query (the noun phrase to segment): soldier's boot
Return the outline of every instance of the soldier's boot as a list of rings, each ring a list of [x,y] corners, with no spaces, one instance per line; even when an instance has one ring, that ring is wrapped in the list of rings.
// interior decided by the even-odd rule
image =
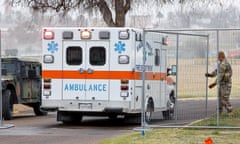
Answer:
[[[232,106],[227,106],[227,113],[231,113],[233,110]]]

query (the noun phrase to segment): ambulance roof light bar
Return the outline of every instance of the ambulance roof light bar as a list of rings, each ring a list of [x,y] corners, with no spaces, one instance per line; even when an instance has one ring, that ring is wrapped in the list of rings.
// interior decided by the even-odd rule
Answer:
[[[91,32],[86,29],[82,31],[81,32],[81,38],[84,39],[90,39],[91,37]]]
[[[44,33],[43,33],[45,41],[46,40],[50,40],[54,39],[54,32],[50,30],[44,29]]]

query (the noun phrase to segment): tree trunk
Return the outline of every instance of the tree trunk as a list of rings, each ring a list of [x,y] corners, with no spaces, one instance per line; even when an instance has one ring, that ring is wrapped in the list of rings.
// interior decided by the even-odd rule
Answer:
[[[130,1],[132,0],[115,0],[115,11],[116,15],[115,20],[115,26],[118,27],[124,27],[125,25],[125,21],[126,15],[130,8],[130,3],[131,5]]]
[[[113,20],[111,11],[105,0],[100,0],[98,4],[96,5],[98,6],[100,11],[103,16],[103,18],[107,25],[111,27],[124,27],[125,25],[125,17],[130,8],[131,0],[115,0],[115,23]]]

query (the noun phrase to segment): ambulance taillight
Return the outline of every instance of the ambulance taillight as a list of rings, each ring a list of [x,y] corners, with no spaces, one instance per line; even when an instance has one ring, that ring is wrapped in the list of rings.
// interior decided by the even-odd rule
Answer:
[[[46,40],[50,40],[54,39],[54,32],[50,30],[46,30],[46,28],[43,33],[44,39]]]
[[[49,84],[44,84],[44,89],[51,89],[51,85]]]
[[[50,96],[51,94],[51,79],[47,78],[43,79],[43,95],[46,96]]]
[[[128,97],[129,93],[128,91],[129,89],[129,80],[125,79],[122,79],[121,82],[121,86],[120,87],[121,91],[120,96],[123,97]]]
[[[126,79],[122,79],[121,82],[121,84],[128,84],[129,82],[130,81]]]
[[[130,88],[127,86],[121,86],[121,90],[128,90]]]

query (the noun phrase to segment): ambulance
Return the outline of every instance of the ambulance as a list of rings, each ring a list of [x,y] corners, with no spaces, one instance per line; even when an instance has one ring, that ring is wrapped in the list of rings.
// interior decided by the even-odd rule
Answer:
[[[69,28],[51,27],[45,27],[42,32],[42,104],[41,108],[48,111],[57,110],[57,121],[68,122],[80,122],[83,116],[107,116],[110,118],[116,118],[123,115],[126,119],[140,116],[143,105],[145,111],[146,121],[150,121],[152,117],[153,112],[162,112],[164,118],[168,118],[172,116],[174,111],[175,97],[175,83],[170,77],[171,68],[167,68],[167,46],[163,42],[164,39],[158,33],[144,33],[143,29],[127,28],[98,28],[94,27],[90,28],[68,27]],[[142,104],[142,99],[144,95],[144,104]]]

